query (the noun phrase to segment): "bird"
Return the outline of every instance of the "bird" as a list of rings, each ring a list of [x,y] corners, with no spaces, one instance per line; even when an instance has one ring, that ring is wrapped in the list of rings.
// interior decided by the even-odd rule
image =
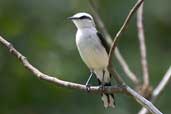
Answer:
[[[91,74],[86,83],[87,88],[90,85],[88,84],[92,76],[95,75],[99,83],[102,87],[107,86],[111,86],[111,75],[107,68],[108,64],[109,56],[109,52],[110,48],[107,43],[103,36],[96,28],[95,22],[93,18],[89,13],[83,12],[79,12],[68,18],[75,24],[75,25],[77,29],[76,36],[76,44],[80,55],[83,61],[87,66],[89,69]],[[101,96],[105,109],[106,108],[110,107],[115,108],[115,104],[114,95],[110,93],[102,93]]]

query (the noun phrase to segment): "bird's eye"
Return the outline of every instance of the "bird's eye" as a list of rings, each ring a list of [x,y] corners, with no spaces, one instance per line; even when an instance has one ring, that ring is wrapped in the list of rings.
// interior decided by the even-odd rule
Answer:
[[[91,18],[87,16],[82,16],[78,19],[87,19],[91,20]]]

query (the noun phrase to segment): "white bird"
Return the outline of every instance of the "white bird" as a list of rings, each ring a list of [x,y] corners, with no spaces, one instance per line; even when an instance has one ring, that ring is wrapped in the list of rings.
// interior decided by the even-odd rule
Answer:
[[[91,74],[86,84],[86,86],[87,86],[90,79],[93,74],[94,72],[96,76],[100,85],[105,86],[111,86],[111,76],[107,68],[108,64],[109,54],[108,56],[109,50],[110,49],[108,46],[105,40],[102,35],[98,32],[95,26],[95,23],[92,16],[90,14],[81,12],[76,14],[71,17],[68,18],[71,19],[77,28],[76,39],[76,44],[80,55],[85,64],[87,65],[90,70]],[[105,108],[110,107],[115,107],[114,96],[113,94],[109,94],[103,93],[102,95],[102,99]]]

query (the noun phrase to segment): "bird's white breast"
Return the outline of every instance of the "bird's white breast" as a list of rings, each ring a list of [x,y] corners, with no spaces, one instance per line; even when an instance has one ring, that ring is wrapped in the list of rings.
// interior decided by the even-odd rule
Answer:
[[[91,69],[99,69],[106,68],[108,64],[108,55],[107,53],[96,33],[97,32],[96,29],[92,28],[93,29],[87,28],[88,29],[84,28],[86,29],[78,30],[76,36],[76,41],[77,47],[79,51],[81,57],[87,66]]]

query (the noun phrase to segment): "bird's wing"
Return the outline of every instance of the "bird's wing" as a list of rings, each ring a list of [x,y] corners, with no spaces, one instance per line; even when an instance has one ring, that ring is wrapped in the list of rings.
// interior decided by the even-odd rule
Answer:
[[[102,34],[99,32],[96,33],[101,42],[101,43],[109,55],[110,47],[107,42],[104,38]]]

